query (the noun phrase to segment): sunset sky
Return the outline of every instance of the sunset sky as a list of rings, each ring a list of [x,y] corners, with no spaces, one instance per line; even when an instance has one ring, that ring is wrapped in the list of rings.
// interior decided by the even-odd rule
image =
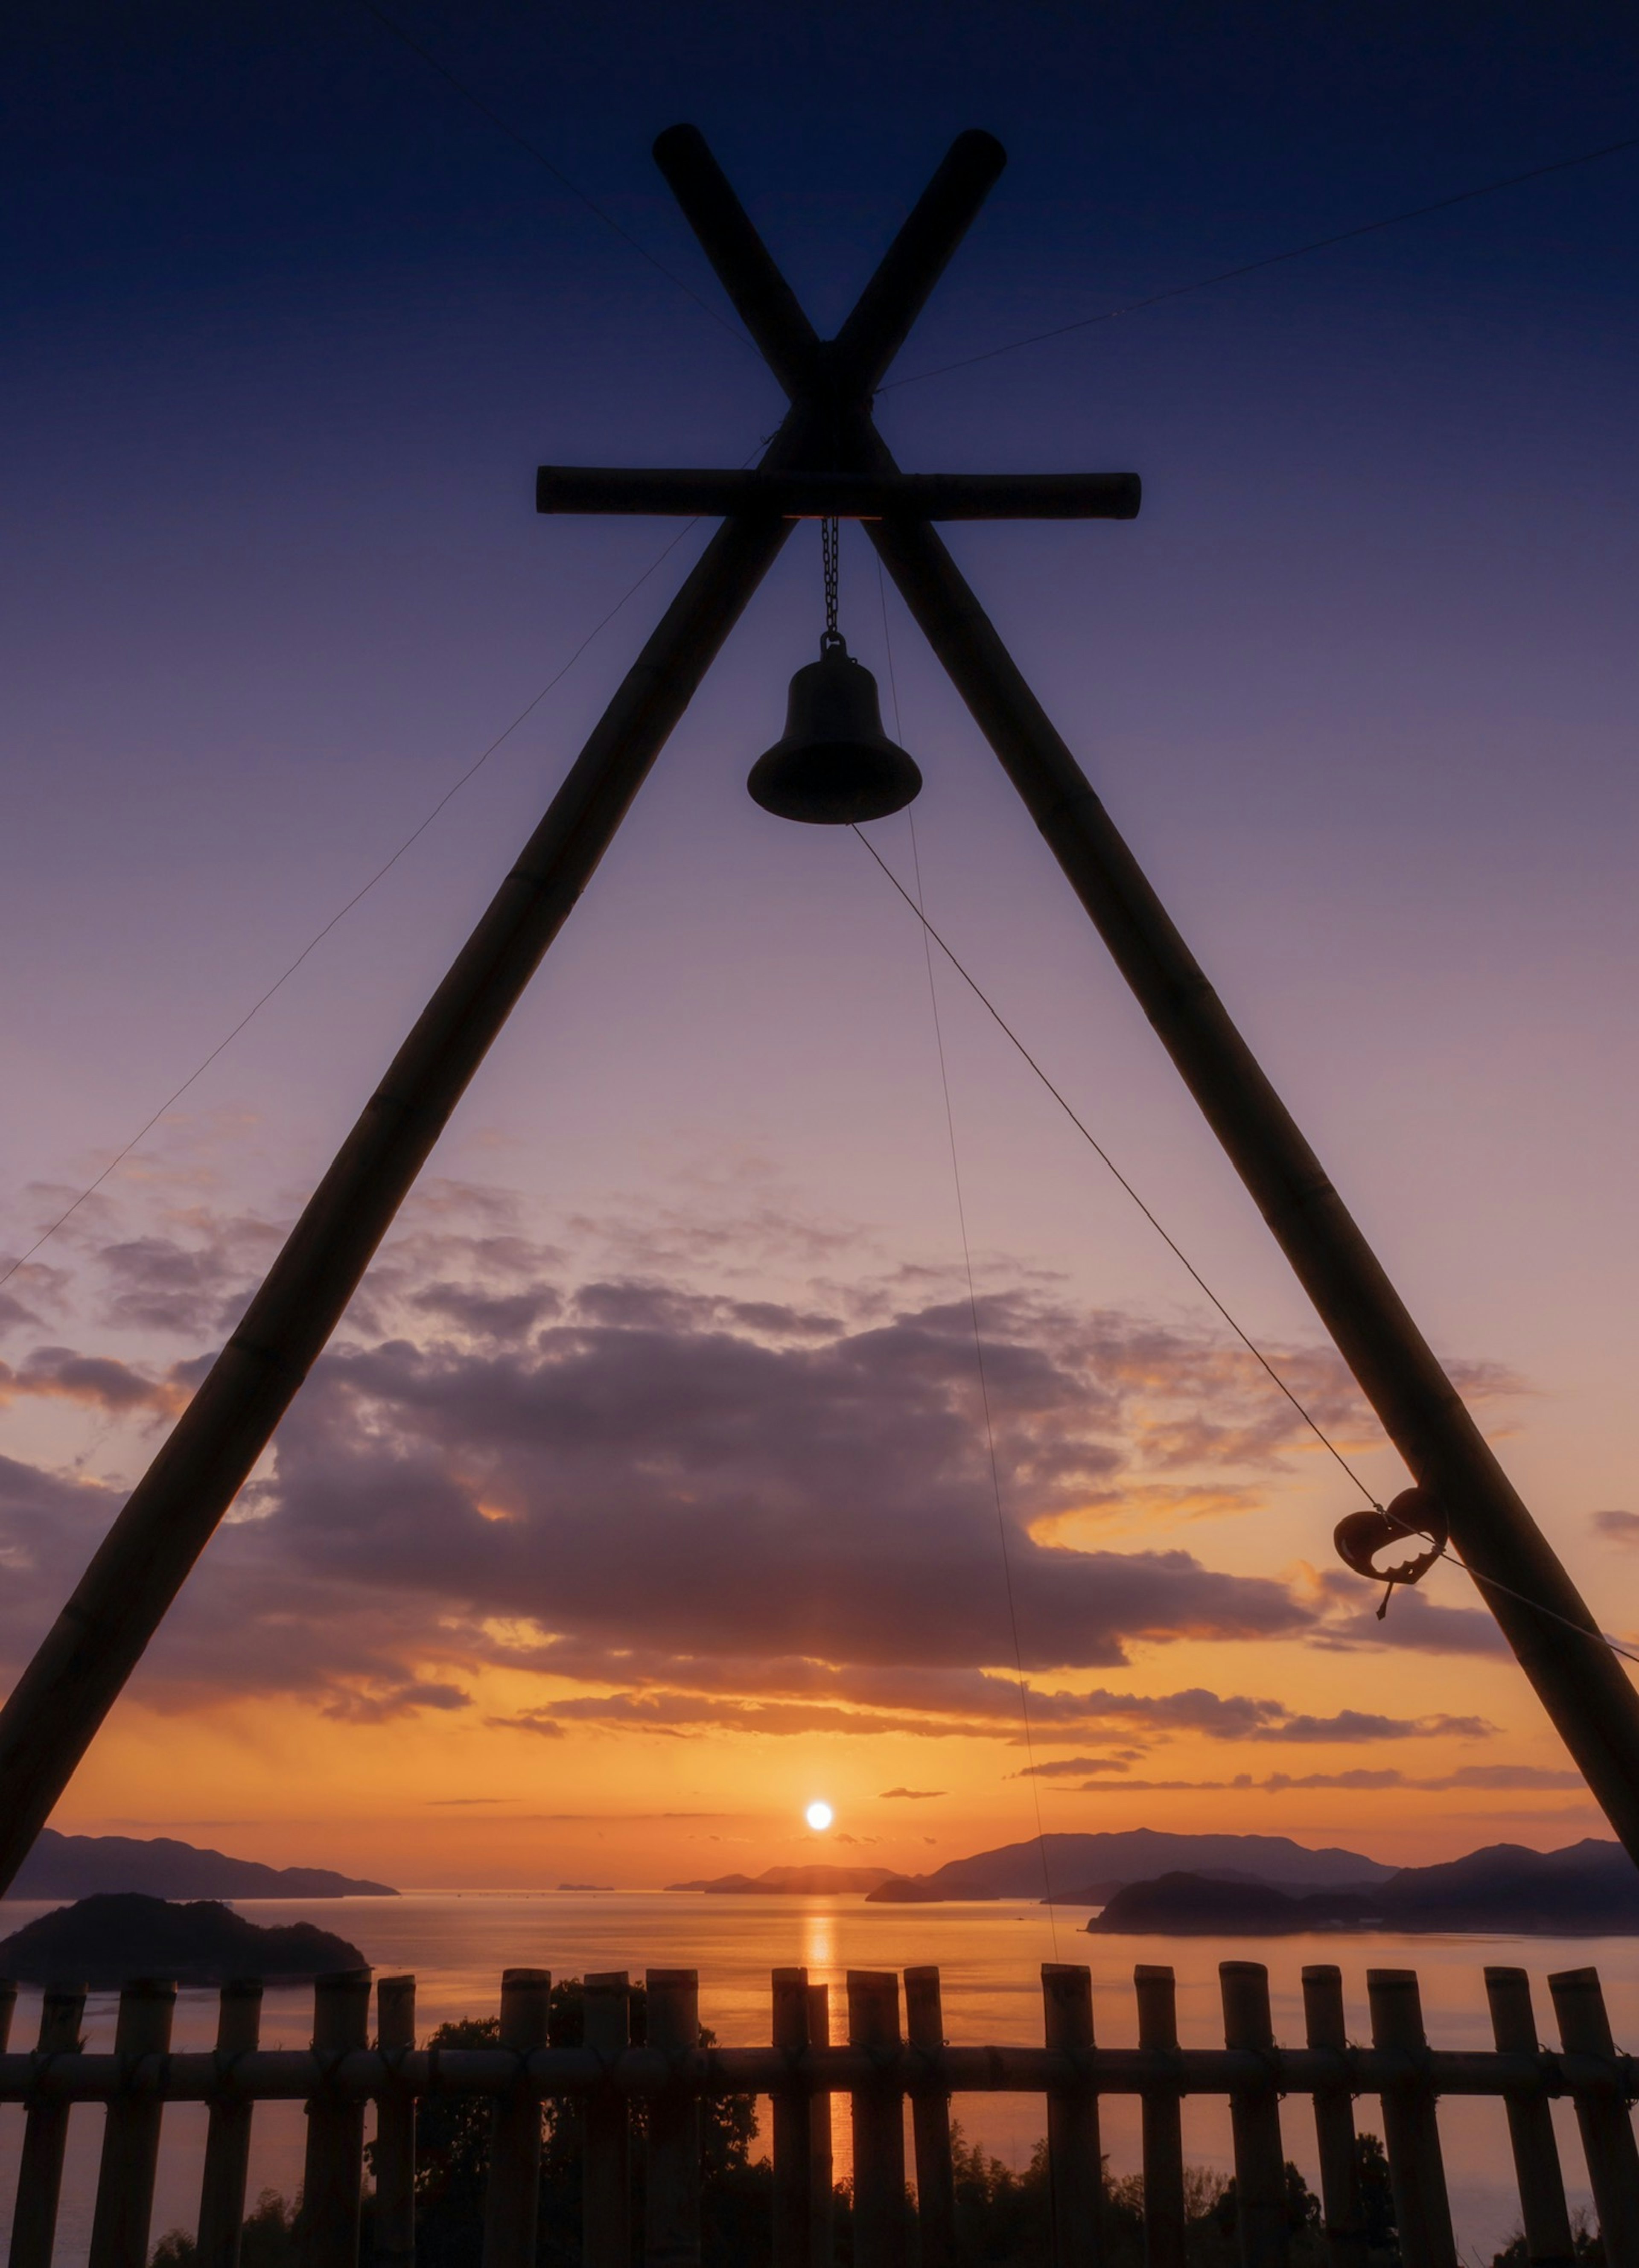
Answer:
[[[488,761],[0,1294],[0,1647],[14,1674],[60,1604],[705,538],[676,522],[540,519],[537,461],[739,465],[781,408],[649,157],[659,129],[701,126],[822,330],[831,330],[953,136],[996,133],[1010,164],[891,375],[881,426],[908,468],[1137,470],[1134,524],[971,527],[950,543],[1609,1631],[1639,1640],[1639,147],[1118,319],[1089,319],[1312,240],[1639,134],[1639,32],[1629,11],[1337,6],[370,7],[81,1],[14,11],[3,34],[7,540],[0,1248],[15,1258],[149,1120],[504,733]],[[411,1885],[647,1884],[810,1857],[918,1869],[1037,1830],[1141,1826],[1281,1831],[1395,1860],[1607,1831],[1470,1587],[1445,1567],[1376,1621],[1333,1526],[1360,1500],[981,1010],[936,969],[1000,1489],[993,1491],[924,946],[847,831],[782,825],[742,781],[816,649],[819,545],[799,530],[457,1116],[330,1352],[60,1806],[72,1831],[163,1834]],[[927,910],[1164,1226],[1380,1494],[1405,1476],[956,696],[845,530],[841,623],[927,780],[914,807]],[[909,823],[884,821],[880,853],[909,882]]]

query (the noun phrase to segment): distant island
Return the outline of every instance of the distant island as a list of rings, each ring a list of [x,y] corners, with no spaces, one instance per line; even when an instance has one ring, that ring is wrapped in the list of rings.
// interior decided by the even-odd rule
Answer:
[[[754,1878],[742,1874],[667,1884],[668,1891],[734,1895],[816,1895],[831,1893],[872,1892],[890,1880],[904,1880],[884,1867],[816,1865],[771,1867]]]
[[[0,1973],[21,1982],[46,1984],[70,1978],[97,1990],[116,1988],[135,1977],[158,1977],[188,1984],[217,1984],[241,1977],[294,1980],[367,1965],[360,1950],[347,1940],[306,1922],[273,1927],[258,1926],[217,1901],[177,1904],[140,1894],[100,1894],[37,1918],[0,1942]]]
[[[1102,1905],[1122,1886],[1179,1870],[1274,1883],[1296,1891],[1357,1887],[1389,1879],[1394,1869],[1358,1853],[1337,1848],[1309,1849],[1283,1836],[1189,1834],[1141,1829],[1122,1831],[1051,1834],[949,1862],[926,1876],[888,1875],[869,1895],[871,1903],[913,1903],[1000,1898],[1043,1899],[1049,1890],[1054,1904]]]
[[[1381,1883],[1297,1896],[1268,1883],[1227,1880],[1181,1870],[1121,1888],[1085,1926],[1093,1933],[1265,1935],[1324,1930],[1497,1933],[1510,1935],[1639,1934],[1639,1871],[1619,1845],[1591,1838],[1548,1853],[1508,1844],[1492,1845],[1443,1865],[1400,1869]]]
[[[6,1896],[12,1899],[78,1899],[106,1893],[140,1892],[159,1899],[335,1898],[351,1896],[396,1896],[391,1886],[316,1867],[277,1868],[169,1838],[68,1836],[46,1828],[16,1875]]]

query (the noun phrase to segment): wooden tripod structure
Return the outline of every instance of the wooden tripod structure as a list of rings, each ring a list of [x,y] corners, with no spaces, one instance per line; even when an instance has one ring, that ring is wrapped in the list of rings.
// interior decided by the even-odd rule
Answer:
[[[958,137],[834,340],[819,340],[697,130],[679,126],[659,137],[654,156],[746,327],[789,399],[788,413],[753,474],[541,472],[542,508],[724,513],[724,520],[623,681],[540,824],[388,1069],[227,1344],[115,1522],[0,1714],[0,1893],[9,1883],[202,1551],[323,1348],[458,1101],[589,880],[669,733],[800,515],[859,516],[906,603],[1036,821],[1416,1482],[1444,1507],[1451,1534],[1512,1649],[1619,1837],[1639,1863],[1639,1697],[1362,1234],[931,525],[933,517],[1132,517],[1139,497],[1132,476],[922,477],[899,474],[871,418],[873,394],[1006,161],[994,139],[972,131]]]

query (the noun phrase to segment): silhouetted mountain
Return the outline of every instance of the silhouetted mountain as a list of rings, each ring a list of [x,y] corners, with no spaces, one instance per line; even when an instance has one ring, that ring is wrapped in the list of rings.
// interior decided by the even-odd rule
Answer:
[[[1052,1834],[949,1862],[926,1876],[892,1878],[869,1895],[874,1903],[919,1903],[948,1899],[1040,1898],[1049,1886],[1055,1903],[1101,1904],[1121,1885],[1181,1870],[1225,1878],[1263,1881],[1298,1890],[1354,1887],[1386,1880],[1394,1870],[1360,1854],[1336,1848],[1309,1849],[1284,1837],[1222,1834],[1185,1834],[1141,1829],[1114,1832]]]
[[[390,1886],[319,1868],[277,1868],[168,1838],[67,1836],[45,1829],[6,1893],[11,1898],[80,1898],[107,1893],[138,1892],[161,1899],[330,1898],[362,1895],[398,1895]]]
[[[239,1977],[299,1978],[366,1965],[362,1953],[351,1942],[308,1923],[262,1928],[216,1901],[178,1904],[136,1893],[92,1896],[39,1918],[0,1943],[0,1973],[23,1982],[47,1983],[70,1979],[99,1990],[117,1987],[133,1977],[157,1977],[192,1984],[211,1984]]]
[[[721,1877],[679,1882],[666,1886],[668,1890],[750,1895],[786,1894],[809,1895],[875,1890],[880,1885],[896,1879],[889,1869],[878,1867],[845,1867],[818,1864],[771,1867],[755,1878],[735,1873]]]
[[[1263,1882],[1173,1872],[1152,1881],[1125,1885],[1085,1926],[1093,1933],[1237,1934],[1266,1935],[1334,1927],[1368,1928],[1381,1926],[1381,1902],[1374,1889],[1337,1889],[1296,1895]]]

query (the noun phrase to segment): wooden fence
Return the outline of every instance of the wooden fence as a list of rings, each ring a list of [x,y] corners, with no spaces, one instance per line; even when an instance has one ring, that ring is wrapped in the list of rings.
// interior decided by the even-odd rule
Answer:
[[[145,2268],[163,2104],[201,2101],[210,2106],[198,2228],[199,2268],[237,2268],[254,2103],[293,2099],[306,2102],[302,2268],[355,2268],[359,2250],[365,2106],[376,2104],[373,2257],[380,2268],[413,2268],[417,2102],[434,2096],[486,2097],[492,2105],[482,2268],[534,2268],[543,2098],[577,2097],[583,2106],[585,2268],[631,2268],[630,2099],[645,2102],[645,2268],[695,2268],[700,2260],[700,2102],[735,2095],[772,2099],[774,2268],[832,2268],[831,2096],[847,2095],[853,2121],[853,2268],[904,2268],[913,2244],[921,2268],[956,2268],[956,2236],[949,2102],[958,2094],[1025,2093],[1045,2098],[1053,2268],[1098,2268],[1102,2252],[1101,2095],[1141,2097],[1146,2268],[1184,2268],[1185,2204],[1179,2103],[1185,2095],[1227,2096],[1231,2115],[1239,2250],[1246,2268],[1282,2268],[1288,2253],[1282,2097],[1310,2098],[1330,2268],[1368,2268],[1353,2100],[1378,2097],[1405,2268],[1458,2268],[1435,2105],[1441,2095],[1501,2097],[1504,2103],[1530,2261],[1568,2264],[1575,2250],[1548,2103],[1567,2095],[1575,2104],[1609,2268],[1639,2268],[1639,2161],[1628,2107],[1639,2093],[1639,2063],[1614,2049],[1596,1970],[1578,1969],[1549,1978],[1561,2048],[1540,2048],[1525,1970],[1486,1970],[1495,2051],[1444,2052],[1427,2043],[1415,1971],[1370,1970],[1370,2046],[1348,2044],[1340,1970],[1304,1968],[1305,2046],[1275,2044],[1265,1967],[1237,1960],[1221,1963],[1224,2048],[1180,2047],[1171,1969],[1137,1968],[1138,2048],[1096,2048],[1089,1969],[1045,1965],[1043,2046],[953,2046],[945,2042],[938,1970],[912,1969],[895,1972],[848,1974],[845,2043],[831,2044],[828,1992],[795,1968],[774,1971],[770,2046],[702,2049],[696,1971],[649,1970],[645,2043],[631,2045],[627,1975],[590,1975],[584,1981],[584,2046],[548,2044],[549,1974],[524,1968],[504,1974],[498,2044],[476,2049],[417,2048],[413,1977],[383,1977],[376,1986],[376,2044],[369,2043],[371,1972],[349,1971],[318,1979],[310,2050],[259,2049],[260,1984],[223,1988],[215,2051],[171,2052],[173,1984],[138,1980],[122,1992],[113,2052],[80,2052],[83,1989],[48,1989],[34,2050],[4,2053],[15,1988],[0,1984],[0,2101],[26,2106],[10,2268],[50,2268],[70,2105],[107,2104],[88,2268]],[[905,2212],[907,2175],[916,2184],[914,2237]]]

